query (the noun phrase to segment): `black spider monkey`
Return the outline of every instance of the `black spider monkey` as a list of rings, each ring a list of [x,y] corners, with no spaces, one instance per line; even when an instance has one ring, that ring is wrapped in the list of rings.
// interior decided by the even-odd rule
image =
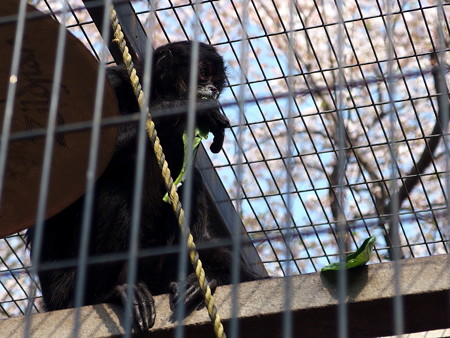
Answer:
[[[121,125],[116,150],[106,170],[96,182],[92,225],[90,235],[89,256],[95,256],[110,253],[126,252],[128,248],[137,150],[137,122]],[[195,308],[203,298],[194,274],[191,269],[185,282],[186,298],[181,300],[177,278],[177,254],[161,256],[152,256],[139,259],[137,276],[134,288],[133,310],[134,328],[143,331],[153,327],[155,317],[153,295],[171,292],[173,306],[185,302],[188,312]],[[170,205],[162,200],[166,192],[153,151],[147,143],[139,241],[140,248],[150,248],[176,245],[179,238],[179,230],[176,219]],[[150,110],[179,110],[187,106],[192,43],[187,41],[168,44],[156,49],[153,56],[151,104]],[[219,152],[223,145],[224,129],[230,125],[228,119],[220,112],[217,99],[225,84],[226,73],[223,59],[212,46],[199,43],[197,126],[208,128],[214,136],[210,151]],[[79,242],[84,199],[82,198],[45,222],[41,256],[42,262],[51,262],[78,257]],[[125,304],[127,291],[127,261],[115,261],[101,264],[92,264],[88,266],[83,304],[114,303]],[[76,274],[76,268],[58,268],[53,270],[43,270],[38,273],[41,285],[45,310],[56,310],[74,306]],[[177,177],[182,167],[184,152],[182,135],[186,127],[186,109],[181,113],[164,115],[154,118],[157,132],[162,144],[173,177]],[[190,229],[196,243],[214,241],[208,216],[208,204],[199,172],[194,168],[193,181],[192,209]],[[231,254],[227,249],[220,247],[199,253],[212,289],[218,285],[230,283]],[[122,115],[140,111],[124,67],[110,67],[108,71],[108,77],[115,90]],[[242,265],[241,274],[242,282],[260,278]],[[28,232],[28,239],[32,249],[34,232],[32,228]],[[183,195],[183,186],[178,192]],[[138,76],[142,74],[138,66]]]

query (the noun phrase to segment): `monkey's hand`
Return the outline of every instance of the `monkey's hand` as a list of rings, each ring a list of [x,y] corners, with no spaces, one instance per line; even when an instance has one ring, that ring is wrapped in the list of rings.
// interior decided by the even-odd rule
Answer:
[[[133,286],[134,288],[134,295],[132,303],[133,323],[133,327],[140,332],[144,332],[149,330],[154,324],[156,315],[154,301],[153,297],[148,289],[147,285],[144,283],[138,283]],[[124,307],[127,302],[127,294],[128,284],[123,284],[116,286],[115,292],[117,296],[120,300]]]
[[[223,114],[221,112],[219,108],[219,103],[217,100],[204,98],[206,99],[201,99],[197,102],[198,120],[198,124],[199,128],[206,129],[212,133],[214,137],[210,149],[214,153],[218,153],[222,148],[224,140],[225,132],[225,128],[230,127],[230,123],[227,117]]]
[[[189,314],[199,306],[203,301],[203,294],[198,283],[195,273],[191,273],[182,283],[184,283],[185,291],[185,297],[182,297],[180,290],[181,286],[180,282],[172,282],[170,285],[170,289],[173,295],[171,302],[173,310],[174,309],[184,303],[186,308],[186,313]],[[209,281],[209,285],[213,294],[218,284],[216,280],[213,279]]]

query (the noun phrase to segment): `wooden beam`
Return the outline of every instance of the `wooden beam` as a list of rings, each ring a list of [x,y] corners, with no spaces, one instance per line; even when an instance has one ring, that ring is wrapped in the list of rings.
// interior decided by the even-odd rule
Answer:
[[[404,306],[404,321],[406,333],[442,329],[450,327],[449,295],[450,286],[449,255],[441,255],[400,261],[400,277],[401,293]],[[349,271],[348,277],[349,285],[347,299],[350,337],[369,337],[393,334],[393,309],[395,270],[393,263],[380,263]],[[288,296],[292,302],[293,337],[335,337],[337,333],[337,314],[338,308],[336,275],[330,274],[313,273],[305,275],[291,277],[291,292]],[[285,302],[286,278],[274,278],[240,284],[238,301],[240,337],[281,337],[283,326],[282,316],[285,310]],[[82,308],[81,337],[111,337],[123,334],[121,309],[108,305],[96,305]],[[70,337],[73,329],[73,319],[74,309],[32,315],[32,337]],[[150,330],[149,337],[172,337],[175,324],[171,320],[172,313],[169,306],[169,294],[155,297],[157,314],[155,326]],[[205,308],[192,313],[185,321],[186,337],[213,337],[213,329]],[[229,326],[232,310],[232,286],[223,286],[216,289],[215,300],[226,330]],[[1,333],[5,336],[22,336],[25,323],[24,317],[0,321]]]
[[[134,62],[135,61],[144,57],[146,34],[130,2],[128,1],[114,1],[114,6],[122,28],[128,48]],[[101,0],[83,0],[85,5],[99,32],[102,33],[102,26],[104,10],[104,2]],[[113,58],[117,64],[123,64],[123,59],[122,54],[116,43],[112,41],[113,37],[112,28],[110,34],[110,40],[106,42]]]

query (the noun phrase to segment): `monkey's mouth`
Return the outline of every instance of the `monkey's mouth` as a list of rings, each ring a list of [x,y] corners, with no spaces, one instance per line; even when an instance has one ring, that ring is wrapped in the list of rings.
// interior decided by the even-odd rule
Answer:
[[[213,91],[206,88],[200,88],[197,93],[197,97],[200,99],[209,100],[217,100],[219,96],[219,92],[215,90]]]
[[[218,95],[210,94],[199,93],[197,96],[199,99],[204,100],[216,100],[218,99]]]

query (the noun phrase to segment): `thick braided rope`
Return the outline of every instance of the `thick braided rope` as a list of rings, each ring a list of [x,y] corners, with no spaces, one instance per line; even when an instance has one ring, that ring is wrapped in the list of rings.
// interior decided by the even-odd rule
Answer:
[[[188,233],[187,246],[191,263],[193,265],[198,281],[200,287],[204,295],[205,303],[210,317],[213,323],[215,333],[217,338],[227,338],[224,330],[207,280],[192,236],[188,228],[185,223],[184,212],[175,186],[165,157],[150,114],[148,114],[148,119],[146,125],[147,131],[156,156],[157,160],[162,172],[162,176],[169,195],[169,199],[178,221],[178,223],[182,232]],[[122,30],[113,6],[110,15],[110,19],[114,34],[114,41],[118,43],[123,56],[123,60],[129,75],[131,83],[139,105],[142,108],[144,101],[144,95],[131,56],[128,51]]]

